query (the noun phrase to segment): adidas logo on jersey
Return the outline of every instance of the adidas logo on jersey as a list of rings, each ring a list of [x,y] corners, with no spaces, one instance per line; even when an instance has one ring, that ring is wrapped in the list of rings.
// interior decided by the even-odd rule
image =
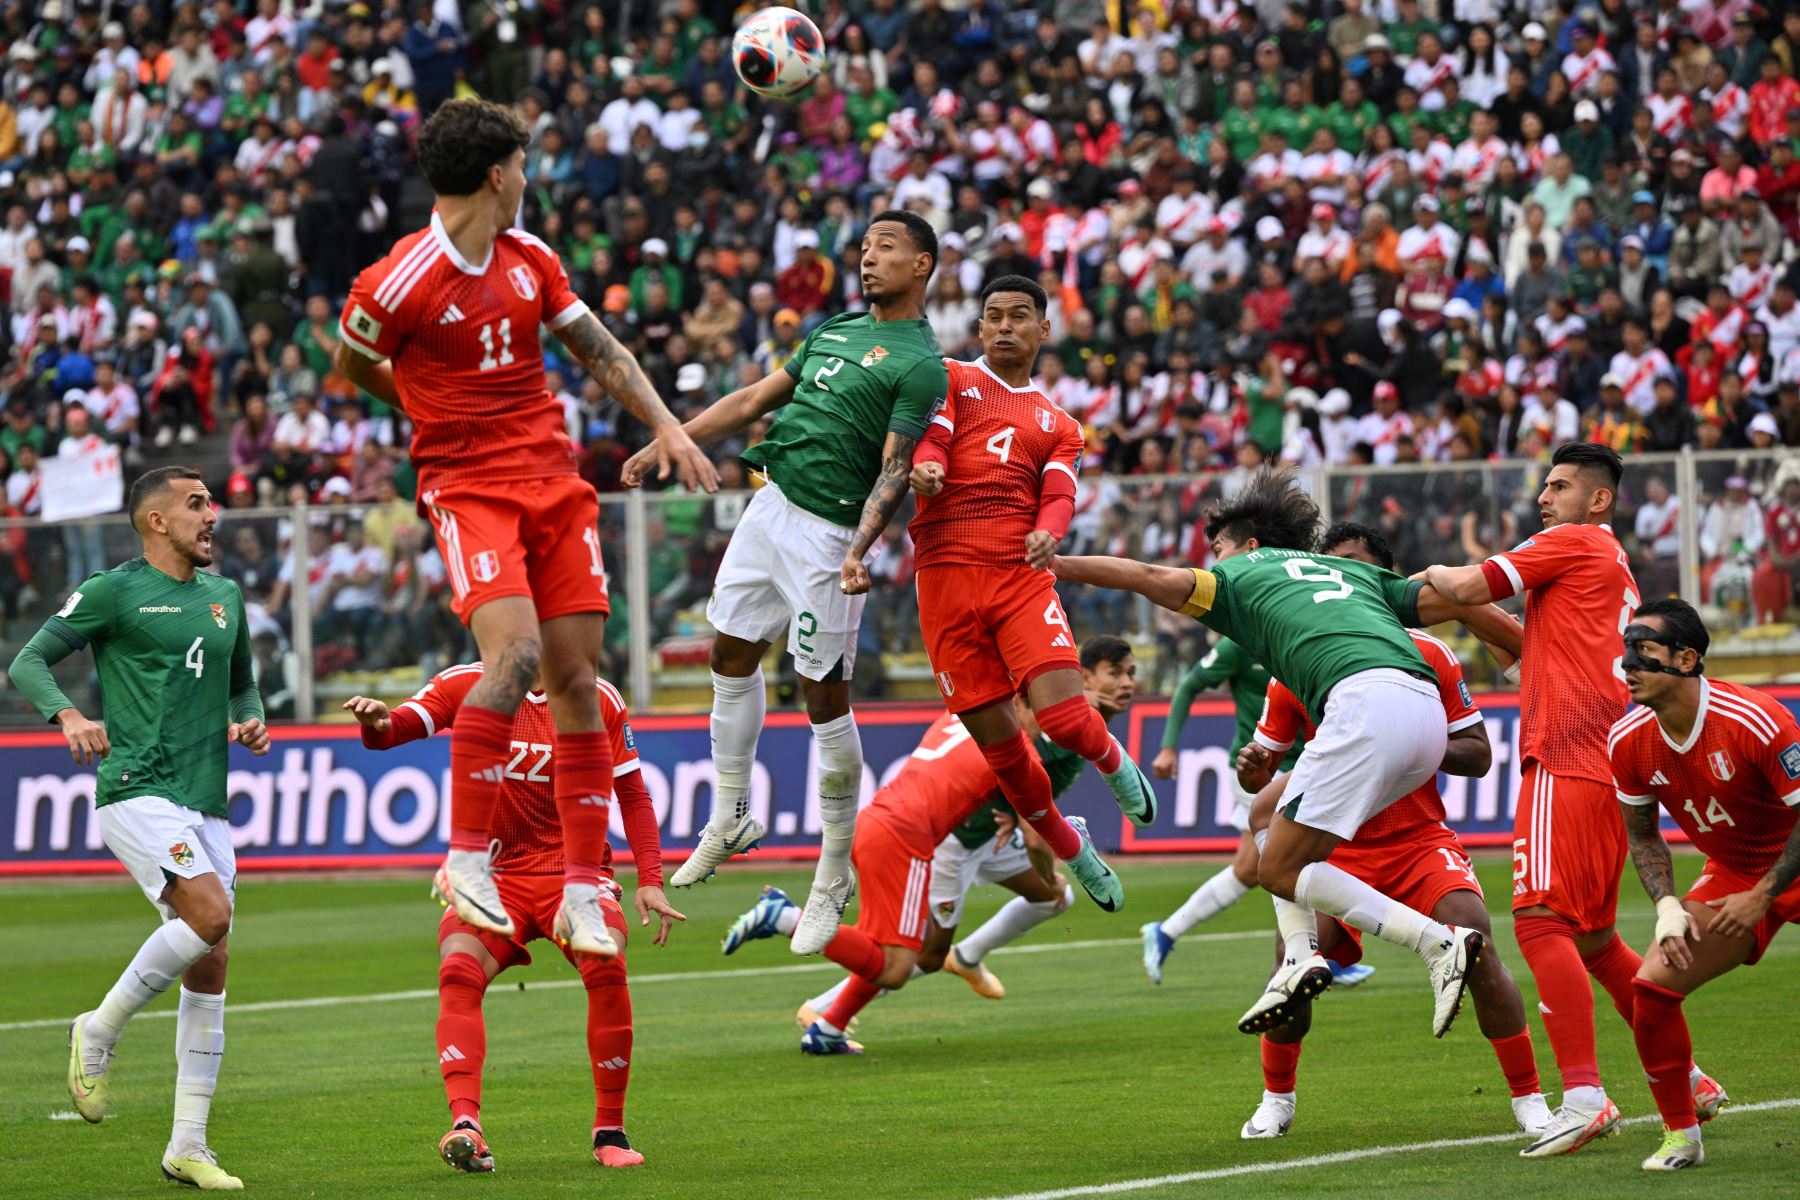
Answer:
[[[470,772],[469,778],[494,783],[501,783],[505,777],[504,767],[500,765],[495,765],[480,771]]]
[[[465,314],[455,305],[451,303],[440,318],[438,324],[443,325],[455,323],[464,319]]]
[[[1651,786],[1668,786],[1669,782],[1663,772],[1657,770],[1653,775],[1649,781]]]
[[[977,387],[972,386],[959,393],[959,397],[980,400],[980,393]]]
[[[1059,633],[1053,640],[1050,645],[1054,647],[1072,648],[1072,644],[1067,634]]]

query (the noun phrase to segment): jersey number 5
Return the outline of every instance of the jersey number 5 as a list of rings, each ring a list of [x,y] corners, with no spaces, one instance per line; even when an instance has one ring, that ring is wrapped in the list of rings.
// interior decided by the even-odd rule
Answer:
[[[511,349],[512,335],[510,318],[504,318],[498,325],[499,354],[495,355],[496,327],[491,324],[484,324],[477,335],[485,353],[477,366],[480,371],[491,371],[499,366],[511,364],[515,359]]]
[[[1316,603],[1347,598],[1352,594],[1353,587],[1345,581],[1341,571],[1326,567],[1308,558],[1285,560],[1284,566],[1291,578],[1297,581],[1333,584],[1333,587],[1313,592],[1312,601]]]

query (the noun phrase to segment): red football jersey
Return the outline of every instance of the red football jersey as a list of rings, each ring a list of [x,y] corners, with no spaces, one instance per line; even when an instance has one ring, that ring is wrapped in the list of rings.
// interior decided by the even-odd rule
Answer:
[[[1775,863],[1793,830],[1800,801],[1800,725],[1784,705],[1755,690],[1734,683],[1701,678],[1701,701],[1694,726],[1684,745],[1674,745],[1649,708],[1635,708],[1613,727],[1607,746],[1618,800],[1635,805],[1661,803],[1700,851],[1734,872],[1758,877]]]
[[[512,729],[511,754],[489,826],[490,836],[501,843],[493,861],[496,868],[524,874],[557,873],[563,869],[561,824],[554,797],[552,771],[555,729],[544,693],[530,691],[517,712]],[[478,662],[446,668],[400,706],[414,711],[424,722],[426,737],[451,727],[464,699],[482,675],[483,665]],[[640,765],[623,698],[609,682],[596,680],[604,726],[610,735],[615,778],[638,770]],[[612,878],[612,855],[609,843],[602,848],[601,874]]]
[[[363,271],[352,286],[340,323],[340,336],[348,346],[376,360],[391,359],[401,403],[414,428],[411,452],[422,493],[457,482],[498,482],[576,474],[577,454],[565,431],[563,407],[547,392],[539,328],[561,329],[589,311],[573,292],[557,254],[533,235],[509,228],[496,238],[488,263],[477,267],[462,259],[435,212],[427,228],[401,239],[387,256]]]
[[[1084,442],[1081,426],[1036,387],[1015,388],[999,379],[983,360],[967,363],[948,360],[948,398],[932,421],[950,434],[950,447],[944,487],[936,497],[917,497],[917,514],[909,526],[918,566],[951,563],[988,566],[1019,565],[1026,536],[1035,530],[1046,473],[1064,472],[1072,485],[1078,476]]]
[[[1443,823],[1445,815],[1435,776],[1362,824],[1351,839],[1359,844],[1401,839],[1419,827]],[[1428,665],[1435,671],[1448,730],[1453,733],[1482,722],[1483,716],[1472,700],[1458,659],[1445,644],[1424,631],[1408,629]],[[1309,742],[1316,731],[1301,701],[1281,681],[1272,679],[1266,691],[1264,710],[1254,734],[1257,743],[1279,754],[1285,753],[1302,734]]]
[[[999,798],[999,785],[979,748],[957,716],[946,714],[936,719],[897,776],[877,793],[869,807],[880,812],[920,856],[929,858],[939,843],[979,808]]]
[[[1520,728],[1521,767],[1537,760],[1555,776],[1609,781],[1605,747],[1608,733],[1630,703],[1622,668],[1622,634],[1640,600],[1628,557],[1608,525],[1561,524],[1541,531],[1507,552],[1493,556],[1481,566],[1495,601],[1527,592],[1523,641]]]

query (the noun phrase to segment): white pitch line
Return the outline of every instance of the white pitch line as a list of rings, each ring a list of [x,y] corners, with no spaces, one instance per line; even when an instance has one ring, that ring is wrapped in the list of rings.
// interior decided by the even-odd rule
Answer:
[[[234,1017],[251,1013],[433,999],[439,994],[436,988],[367,994],[301,998],[230,1005],[227,1011]],[[845,969],[827,959],[785,966],[655,973],[630,976],[629,984],[634,985],[699,980],[778,976]],[[998,948],[994,954],[1032,954],[1141,945],[1139,937],[1038,943]],[[1259,930],[1187,935],[1185,942],[1220,942],[1268,939],[1270,932]],[[71,1018],[63,1017],[0,1023],[0,1032],[65,1027]],[[529,984],[531,990],[573,988],[582,986],[580,979],[556,979]],[[136,1020],[173,1018],[177,1015],[177,1009],[160,1009],[137,1014]],[[490,995],[506,990],[497,988]]]
[[[1378,1146],[1274,1162],[1252,1163],[1229,1167],[989,1198],[987,1200],[1070,1200],[1077,1197],[1115,1195],[1167,1186],[1343,1164],[1398,1154],[1523,1142],[1525,1134],[1511,1133],[1459,1139],[1448,1139]],[[1741,1105],[1729,1105],[1720,1115],[1724,1116],[1800,1107],[1800,1098],[1786,1098]],[[1662,1120],[1657,1114],[1623,1119],[1621,1126],[1649,1125]]]

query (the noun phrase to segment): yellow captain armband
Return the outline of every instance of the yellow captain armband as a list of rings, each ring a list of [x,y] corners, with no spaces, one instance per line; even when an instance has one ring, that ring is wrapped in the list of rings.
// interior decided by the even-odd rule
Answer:
[[[1192,570],[1194,578],[1194,585],[1189,597],[1180,610],[1183,615],[1198,618],[1209,612],[1216,598],[1217,590],[1217,577],[1208,570],[1196,568]]]

